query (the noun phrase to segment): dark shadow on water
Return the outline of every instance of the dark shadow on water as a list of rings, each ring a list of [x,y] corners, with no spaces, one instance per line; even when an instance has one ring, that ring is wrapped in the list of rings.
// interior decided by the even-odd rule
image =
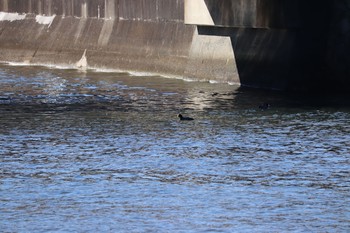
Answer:
[[[350,107],[350,94],[342,93],[337,94],[332,92],[326,93],[300,93],[272,91],[259,90],[241,87],[239,91],[245,94],[250,96],[254,96],[262,102],[266,102],[272,105],[272,104],[277,106],[286,107]]]
[[[328,93],[304,93],[286,92],[266,90],[245,87],[241,87],[231,93],[216,93],[212,98],[217,98],[216,105],[227,104],[228,98],[225,100],[223,100],[222,96],[230,96],[232,101],[231,106],[238,109],[248,109],[246,108],[265,110],[262,106],[268,104],[268,109],[285,108],[346,108],[344,109],[350,108],[350,94],[344,93],[338,93],[338,94],[330,92]]]

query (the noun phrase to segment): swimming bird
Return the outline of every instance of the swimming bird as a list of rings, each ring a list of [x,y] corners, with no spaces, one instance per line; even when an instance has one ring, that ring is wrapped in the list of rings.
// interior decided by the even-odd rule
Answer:
[[[270,104],[266,103],[261,104],[263,105],[259,105],[259,109],[264,110],[268,109],[270,106]]]
[[[194,119],[190,117],[185,117],[181,115],[183,114],[178,114],[179,119],[182,121],[190,121],[194,120]]]

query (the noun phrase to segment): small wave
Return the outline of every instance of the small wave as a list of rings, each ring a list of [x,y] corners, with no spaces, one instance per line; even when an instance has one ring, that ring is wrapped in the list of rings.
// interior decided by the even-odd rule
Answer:
[[[33,65],[28,62],[4,62],[4,64],[6,64],[10,66],[31,66]]]
[[[88,64],[84,67],[77,66],[77,63],[73,64],[54,64],[42,63],[20,62],[7,62],[5,61],[1,63],[11,66],[28,66],[41,67],[39,66],[46,67],[52,69],[68,70],[72,69],[73,70],[82,70],[85,72],[90,71],[88,72],[107,73],[116,73],[123,74],[136,77],[157,77],[173,79],[182,80],[186,82],[206,82],[212,84],[222,84],[220,83],[231,85],[240,86],[240,83],[232,82],[223,82],[215,80],[202,80],[185,76],[178,75],[153,72],[148,72],[128,70],[113,68],[100,67],[90,66]]]

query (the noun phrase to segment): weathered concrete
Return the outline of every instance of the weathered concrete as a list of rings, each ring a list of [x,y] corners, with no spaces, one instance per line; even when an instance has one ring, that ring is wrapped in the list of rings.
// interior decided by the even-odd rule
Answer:
[[[184,0],[98,0],[94,1],[78,0],[0,0],[0,11],[26,13],[25,20],[5,21],[0,21],[0,60],[45,64],[49,63],[74,65],[80,60],[85,50],[88,66],[93,67],[156,73],[200,80],[215,80],[221,82],[228,82],[239,83],[234,57],[229,38],[215,38],[198,35],[195,25],[184,25]],[[49,24],[39,24],[38,14],[45,16],[39,19],[44,23],[48,16],[54,16],[54,20]]]
[[[334,12],[330,28],[331,28],[330,32],[328,36],[327,51],[327,64],[331,71],[331,73],[336,79],[338,85],[349,91],[350,87],[349,79],[350,79],[350,19],[350,0],[338,0],[334,2],[333,11]]]
[[[0,14],[0,60],[36,63],[50,63],[76,65],[86,51],[86,60],[89,66],[94,67],[157,73],[168,75],[174,75],[201,80],[212,80],[239,83],[246,86],[284,90],[338,90],[349,91],[350,87],[350,33],[350,0],[325,1],[307,0],[142,0],[0,0],[0,12],[10,12],[14,14]]]
[[[185,0],[185,6],[189,8],[185,10],[185,23],[197,25],[200,35],[225,36],[231,38],[233,48],[235,55],[240,80],[242,85],[284,90],[324,90],[331,89],[335,91],[340,90],[349,90],[350,78],[349,68],[350,63],[348,55],[350,51],[349,44],[349,8],[350,4],[348,0],[332,1],[321,1],[311,0],[307,1],[297,0],[221,0],[219,5],[217,0],[197,0],[196,5],[206,5],[201,8],[206,18],[192,17],[198,14],[198,8],[193,7],[190,3],[195,0]]]

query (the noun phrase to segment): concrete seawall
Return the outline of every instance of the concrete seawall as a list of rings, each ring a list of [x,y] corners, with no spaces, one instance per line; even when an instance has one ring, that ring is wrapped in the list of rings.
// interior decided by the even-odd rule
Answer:
[[[278,0],[100,0],[0,0],[0,61],[12,61],[39,64],[54,64],[76,66],[86,66],[93,68],[105,68],[154,73],[170,76],[176,76],[198,80],[238,83],[242,85],[270,89],[301,91],[350,91],[350,85],[350,8],[349,0],[326,1]]]
[[[88,66],[94,68],[103,68],[154,73],[200,80],[239,83],[234,56],[229,37],[198,35],[197,27],[193,25],[185,25],[183,20],[184,16],[184,0],[98,0],[94,1],[78,0],[0,0],[0,60],[4,61],[23,62],[34,64],[54,64],[75,66],[85,53]]]
[[[348,54],[350,53],[349,35],[350,21],[350,4],[349,0],[325,1],[311,0],[307,1],[299,0],[221,0],[219,5],[217,0],[185,0],[185,23],[198,26],[199,35],[227,36],[231,38],[239,75],[242,85],[271,89],[299,91],[350,91],[350,62]],[[201,15],[197,11],[202,11]]]

